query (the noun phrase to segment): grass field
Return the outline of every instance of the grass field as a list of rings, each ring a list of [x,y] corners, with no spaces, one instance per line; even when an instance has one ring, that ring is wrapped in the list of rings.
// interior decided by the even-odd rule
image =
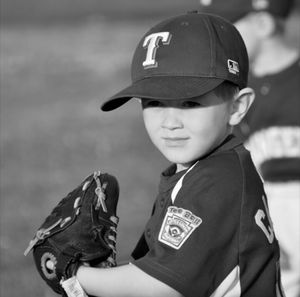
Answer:
[[[144,130],[139,106],[137,102],[131,102],[119,110],[109,113],[104,113],[99,110],[100,102],[129,83],[130,62],[133,51],[140,36],[152,24],[148,21],[136,23],[110,23],[98,21],[97,23],[87,23],[74,26],[5,28],[1,32],[1,147],[1,240],[0,244],[1,252],[1,296],[10,297],[43,297],[56,296],[43,282],[35,269],[32,256],[24,257],[23,253],[29,241],[45,217],[60,199],[79,183],[88,174],[97,169],[115,174],[119,181],[121,190],[118,212],[120,219],[118,238],[118,261],[127,261],[148,217],[157,192],[158,174],[167,164],[152,146]]]

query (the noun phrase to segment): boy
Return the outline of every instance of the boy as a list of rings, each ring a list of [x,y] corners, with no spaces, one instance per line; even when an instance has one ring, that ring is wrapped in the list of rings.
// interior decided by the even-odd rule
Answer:
[[[281,254],[282,283],[287,297],[300,297],[300,291],[300,145],[300,71],[299,48],[291,43],[287,42],[287,20],[293,8],[293,0],[265,0],[261,1],[245,0],[230,0],[226,1],[220,0],[212,0],[208,6],[203,6],[202,10],[213,12],[227,18],[233,22],[243,37],[249,54],[250,66],[249,85],[256,91],[256,100],[240,126],[242,134],[246,141],[245,145],[250,151],[254,162],[264,180],[264,187],[268,198],[270,212],[272,216],[275,230],[279,241]],[[299,20],[298,25],[295,29],[299,30]],[[206,2],[202,0],[200,4]]]
[[[134,97],[141,100],[145,127],[153,143],[172,164],[162,173],[158,196],[144,233],[132,254],[133,259],[130,264],[108,269],[81,266],[77,273],[78,281],[87,293],[94,296],[150,296],[161,297],[184,296],[188,297],[221,296],[266,297],[283,296],[280,285],[279,250],[268,211],[262,184],[249,155],[238,139],[231,134],[232,127],[238,124],[245,115],[255,97],[253,91],[247,87],[248,57],[243,40],[234,26],[220,17],[194,12],[168,19],[151,28],[139,43],[132,61],[132,85],[118,93],[102,105],[102,110],[107,111],[115,109]]]

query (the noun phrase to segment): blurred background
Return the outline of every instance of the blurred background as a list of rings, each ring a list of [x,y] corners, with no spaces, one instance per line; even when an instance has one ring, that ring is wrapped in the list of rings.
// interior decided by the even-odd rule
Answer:
[[[24,258],[23,253],[39,226],[59,200],[75,187],[89,174],[97,169],[116,175],[120,184],[120,200],[118,210],[120,221],[118,232],[118,262],[128,260],[150,214],[156,196],[160,173],[168,164],[153,147],[145,132],[138,103],[133,101],[113,113],[100,112],[100,103],[130,83],[130,65],[133,52],[142,35],[153,25],[163,18],[197,8],[197,0],[154,0],[150,1],[132,0],[1,0],[0,60],[1,78],[1,129],[0,133],[1,165],[0,187],[1,193],[1,227],[0,256],[1,261],[0,296],[11,297],[41,297],[58,296],[48,288],[35,269],[32,254]]]
[[[148,218],[156,196],[160,173],[168,164],[153,147],[144,129],[139,104],[133,101],[112,113],[104,113],[99,110],[100,103],[130,82],[130,64],[133,52],[142,35],[161,19],[190,10],[197,9],[198,0],[154,0],[150,1],[134,0],[26,0],[1,0],[0,59],[1,78],[0,125],[0,192],[1,196],[0,209],[0,296],[10,297],[21,296],[28,297],[35,296],[44,297],[57,296],[45,284],[36,271],[31,254],[24,258],[23,253],[37,229],[58,201],[81,182],[83,178],[95,170],[100,170],[116,175],[120,184],[120,198],[118,210],[120,221],[118,232],[118,262],[128,260]],[[294,42],[299,43],[298,30],[293,24],[292,16],[289,37]]]

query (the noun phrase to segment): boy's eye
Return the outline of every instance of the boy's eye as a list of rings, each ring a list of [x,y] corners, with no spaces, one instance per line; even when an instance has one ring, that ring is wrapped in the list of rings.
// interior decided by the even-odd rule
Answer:
[[[182,103],[182,107],[187,108],[196,108],[201,106],[202,105],[198,102],[194,101],[183,101]]]
[[[156,100],[142,100],[142,104],[143,108],[152,107],[160,107],[164,105],[160,102],[161,101]]]

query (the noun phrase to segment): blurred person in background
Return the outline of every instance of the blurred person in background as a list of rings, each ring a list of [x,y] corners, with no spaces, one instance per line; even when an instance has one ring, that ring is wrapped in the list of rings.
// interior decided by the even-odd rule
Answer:
[[[247,47],[250,61],[250,69],[249,86],[256,91],[256,99],[237,132],[243,137],[257,167],[264,180],[270,211],[274,226],[281,248],[281,261],[282,281],[287,297],[300,297],[300,155],[300,77],[299,46],[295,40],[288,40],[288,25],[293,26],[292,33],[299,32],[299,13],[294,13],[294,2],[289,0],[200,0],[201,11],[217,14],[233,22],[241,34]],[[292,12],[296,16],[290,23],[289,16]]]

